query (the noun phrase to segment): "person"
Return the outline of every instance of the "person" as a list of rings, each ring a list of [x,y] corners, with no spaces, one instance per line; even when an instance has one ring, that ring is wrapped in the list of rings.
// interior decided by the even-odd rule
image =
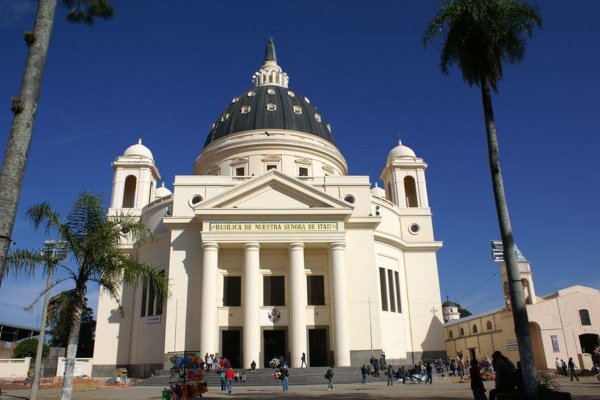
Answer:
[[[226,383],[228,394],[232,394],[233,381],[235,378],[235,372],[233,368],[230,367],[225,370],[225,375]]]
[[[305,352],[303,352],[301,358],[301,367],[299,368],[306,367],[307,367],[306,360],[306,356]]]
[[[402,383],[406,383],[406,379],[408,375],[408,373],[405,366],[404,365],[399,368],[398,373],[399,377],[398,380],[402,379]]]
[[[288,391],[288,382],[289,372],[287,367],[286,366],[282,366],[279,371],[279,377],[282,382],[282,387],[283,391]]]
[[[380,356],[383,361],[384,365],[386,362],[386,355],[385,351],[382,350],[381,355],[382,356]]]
[[[367,366],[363,364],[361,368],[362,379],[361,383],[364,384],[366,384],[367,377],[368,371]]]
[[[251,373],[254,373],[256,369],[256,362],[253,360],[250,366],[251,366]]]
[[[490,400],[495,400],[498,393],[513,393],[516,385],[514,378],[515,378],[515,368],[513,363],[499,351],[495,351],[492,356],[492,363],[495,373],[495,389],[490,391]]]
[[[242,383],[246,383],[246,377],[247,379],[246,373],[245,369],[244,371],[243,369],[240,374],[240,378]]]
[[[222,369],[219,373],[219,378],[221,386],[221,391],[227,390],[226,389],[226,382],[225,371],[223,370]]]
[[[432,367],[431,362],[427,362],[426,368],[427,378],[425,383],[433,384],[432,383]]]
[[[373,367],[374,371],[373,376],[377,377],[381,376],[379,374],[379,362],[375,359],[373,362]]]
[[[572,357],[570,357],[568,362],[568,366],[570,373],[570,381],[572,382],[574,377],[579,383],[579,380],[576,373],[576,366],[574,362]]]
[[[562,359],[561,360],[561,364],[562,374],[565,376],[569,375],[567,373],[567,366],[566,362]]]
[[[385,372],[385,374],[387,377],[387,386],[393,386],[394,377],[394,373],[392,365],[390,363],[387,368]]]
[[[333,382],[333,378],[335,374],[333,370],[334,368],[332,364],[327,370],[325,377],[328,381],[328,390],[332,391],[333,390],[334,390]]]
[[[482,378],[480,372],[479,364],[477,360],[473,359],[470,364],[471,366],[469,373],[471,378],[471,389],[473,393],[474,400],[487,400],[485,393],[486,390],[484,386]]]
[[[562,373],[562,365],[558,357],[557,357],[555,362],[556,370],[556,374],[559,375]]]

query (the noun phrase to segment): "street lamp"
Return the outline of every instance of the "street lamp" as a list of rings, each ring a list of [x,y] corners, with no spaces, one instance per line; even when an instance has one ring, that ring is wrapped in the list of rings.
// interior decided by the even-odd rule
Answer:
[[[43,246],[41,253],[45,260],[48,268],[46,290],[44,296],[44,303],[42,311],[41,324],[35,363],[33,380],[32,383],[30,396],[30,400],[35,400],[37,395],[41,366],[45,332],[47,319],[47,311],[49,299],[49,294],[51,286],[53,270],[56,265],[67,258],[68,252],[67,244],[65,241],[45,240]]]

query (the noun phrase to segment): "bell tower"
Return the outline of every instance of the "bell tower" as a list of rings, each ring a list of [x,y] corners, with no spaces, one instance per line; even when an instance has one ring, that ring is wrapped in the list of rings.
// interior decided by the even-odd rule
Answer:
[[[114,171],[113,185],[110,209],[140,209],[155,199],[156,182],[160,179],[160,175],[154,161],[152,153],[147,147],[142,144],[142,140],[140,138],[137,144],[132,145],[126,149],[123,155],[118,157],[112,164]]]

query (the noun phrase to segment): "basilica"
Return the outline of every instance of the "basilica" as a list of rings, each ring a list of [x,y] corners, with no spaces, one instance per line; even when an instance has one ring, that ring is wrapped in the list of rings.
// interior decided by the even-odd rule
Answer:
[[[278,64],[274,44],[269,39],[262,67],[252,76],[252,87],[232,99],[215,121],[189,175],[175,175],[171,189],[160,185],[159,159],[170,155],[154,153],[139,140],[113,161],[114,175],[109,215],[128,214],[142,220],[154,234],[152,240],[137,246],[124,243],[124,251],[164,272],[169,281],[170,297],[160,298],[150,285],[123,286],[120,306],[101,290],[98,307],[93,376],[110,376],[118,366],[127,368],[131,375],[144,377],[169,366],[169,359],[184,352],[216,354],[228,358],[234,367],[249,368],[253,360],[261,369],[274,357],[284,357],[292,367],[298,367],[304,352],[309,366],[357,366],[384,352],[389,363],[409,365],[446,354],[436,254],[443,244],[435,240],[425,178],[426,162],[401,143],[381,159],[383,188],[372,184],[368,176],[348,176],[348,166],[332,135],[332,127],[310,99],[289,86],[289,77]]]

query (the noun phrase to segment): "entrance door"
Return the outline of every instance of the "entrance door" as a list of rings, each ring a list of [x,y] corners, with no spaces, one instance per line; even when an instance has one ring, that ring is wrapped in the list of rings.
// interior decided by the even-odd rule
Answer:
[[[265,368],[268,368],[270,362],[274,357],[279,359],[282,355],[285,359],[287,354],[287,349],[286,330],[281,329],[277,330],[263,330],[263,343],[264,365]]]
[[[222,330],[222,346],[221,355],[229,360],[233,368],[241,368],[242,364],[241,341],[241,330]]]
[[[324,328],[320,329],[309,329],[309,364],[311,367],[324,366],[328,366],[328,351],[329,351],[327,343],[327,329]]]

